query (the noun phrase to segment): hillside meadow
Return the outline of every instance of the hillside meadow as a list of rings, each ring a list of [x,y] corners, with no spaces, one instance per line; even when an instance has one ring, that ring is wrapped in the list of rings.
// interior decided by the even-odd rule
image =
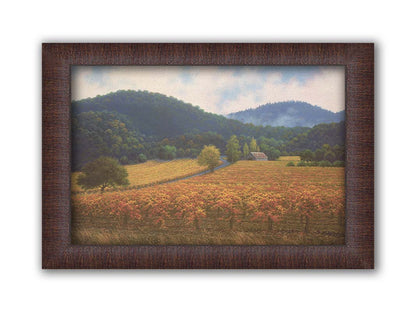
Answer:
[[[193,175],[207,170],[207,166],[201,166],[198,164],[196,159],[176,159],[169,161],[151,160],[144,163],[124,166],[126,168],[128,175],[128,179],[130,183],[129,187],[142,187],[165,182]],[[81,172],[74,172],[71,176],[71,192],[82,192],[83,190],[77,183],[77,179]],[[98,191],[98,187],[96,189],[92,191]]]
[[[294,158],[278,161],[241,161],[217,171],[177,182],[146,187],[141,189],[89,194],[72,194],[73,218],[72,238],[74,244],[171,245],[339,245],[344,244],[345,226],[345,187],[344,168],[298,167],[286,167],[287,162],[296,160]],[[136,168],[141,168],[151,176],[160,174],[161,164],[150,163],[146,166],[134,167],[138,178],[143,175]],[[166,162],[163,170],[169,171],[169,166],[175,167],[175,162]]]

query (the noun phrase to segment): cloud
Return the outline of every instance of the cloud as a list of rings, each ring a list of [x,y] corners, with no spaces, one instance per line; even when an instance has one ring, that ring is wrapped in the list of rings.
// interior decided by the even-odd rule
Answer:
[[[344,68],[340,66],[324,67],[311,66],[307,67],[292,67],[228,66],[224,67],[206,66],[77,66],[72,68],[72,99],[77,100],[98,95],[102,95],[122,89],[143,90],[162,93],[201,107],[206,111],[223,114],[256,107],[266,103],[293,100],[305,101],[332,111],[339,111],[344,109],[345,93]]]
[[[303,101],[310,103],[335,112],[342,111],[345,107],[345,88],[344,67],[334,67],[330,68],[326,67],[321,70],[304,81],[299,80],[296,76],[292,77],[289,81],[280,83],[276,81],[271,77],[265,81],[261,90],[256,90],[257,99],[254,103],[251,98],[243,97],[235,99],[233,102],[228,103],[229,107],[233,107],[236,111],[241,110],[240,106],[244,106],[247,108],[260,105],[266,102],[270,103],[275,102],[292,100]]]

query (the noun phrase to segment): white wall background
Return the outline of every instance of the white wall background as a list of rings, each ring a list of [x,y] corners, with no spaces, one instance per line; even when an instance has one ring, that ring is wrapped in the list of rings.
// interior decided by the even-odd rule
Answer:
[[[5,311],[129,311],[215,311],[219,310],[240,311],[352,311],[411,310],[414,305],[416,207],[414,197],[416,171],[413,157],[415,150],[415,66],[414,13],[410,1],[396,1],[390,7],[379,1],[273,1],[165,1],[77,1],[39,1],[2,2],[0,24],[1,39],[0,58],[0,104],[1,162],[0,177],[1,201],[0,310]],[[364,272],[354,271],[186,271],[123,271],[89,272],[81,271],[41,272],[41,42],[94,42],[186,42],[199,41],[222,42],[361,42],[374,41],[376,45],[376,158],[377,172],[376,229],[377,247],[376,270]]]

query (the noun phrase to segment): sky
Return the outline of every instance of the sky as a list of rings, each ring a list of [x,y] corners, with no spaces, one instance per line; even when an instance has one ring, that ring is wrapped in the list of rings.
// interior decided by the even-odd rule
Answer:
[[[334,112],[345,110],[345,74],[343,66],[72,66],[72,100],[78,100],[121,90],[144,90],[160,93],[177,98],[185,102],[198,106],[208,112],[220,114],[226,114],[260,106],[264,104],[291,100],[307,102]]]

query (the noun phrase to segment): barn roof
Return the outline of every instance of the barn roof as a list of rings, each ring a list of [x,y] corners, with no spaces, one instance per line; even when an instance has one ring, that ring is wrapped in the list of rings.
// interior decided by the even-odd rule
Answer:
[[[250,152],[250,156],[251,155],[256,159],[263,159],[267,160],[268,159],[267,156],[268,155],[266,155],[262,152]]]

